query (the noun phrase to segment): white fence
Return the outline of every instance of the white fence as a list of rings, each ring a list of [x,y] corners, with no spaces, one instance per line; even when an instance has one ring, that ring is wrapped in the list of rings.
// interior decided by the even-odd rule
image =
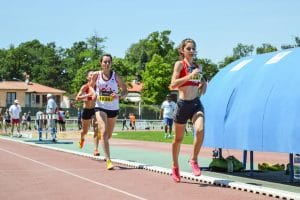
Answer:
[[[136,130],[163,130],[163,121],[161,120],[141,120],[137,119],[136,122]],[[77,118],[69,118],[71,119],[66,119],[66,129],[67,131],[74,130],[78,130],[78,123]],[[122,119],[118,119],[114,129],[115,131],[119,131],[122,130]],[[129,124],[129,120],[127,120],[126,124],[130,129]],[[32,124],[36,123],[35,122],[35,120],[33,116]],[[91,129],[92,131],[92,128]]]

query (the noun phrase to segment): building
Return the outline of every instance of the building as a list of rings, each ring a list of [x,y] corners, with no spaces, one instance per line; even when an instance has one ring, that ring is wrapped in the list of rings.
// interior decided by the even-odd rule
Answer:
[[[125,99],[125,101],[132,102],[136,103],[136,102],[140,103],[141,101],[141,92],[143,88],[143,83],[138,82],[134,80],[134,81],[131,82],[129,87],[127,87],[128,93]]]
[[[31,82],[15,81],[0,81],[0,107],[8,107],[13,104],[14,100],[18,99],[21,107],[38,108],[45,107],[47,103],[47,99],[46,94],[50,93],[54,95],[55,99],[59,106],[64,108],[69,107],[68,102],[64,96],[66,91],[53,88],[43,85],[36,83]]]

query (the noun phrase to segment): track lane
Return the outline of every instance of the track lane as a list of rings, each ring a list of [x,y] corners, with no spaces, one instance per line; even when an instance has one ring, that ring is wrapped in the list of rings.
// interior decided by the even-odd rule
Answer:
[[[105,163],[102,161],[96,161],[89,158],[64,153],[0,139],[0,172],[1,176],[0,183],[0,199],[7,197],[10,199],[72,199],[134,199],[138,198],[145,199],[235,199],[274,199],[262,195],[252,194],[212,185],[201,184],[190,181],[184,181],[180,184],[176,184],[172,182],[171,177],[138,169],[134,169],[122,166],[116,167],[116,170],[111,171],[105,170]]]

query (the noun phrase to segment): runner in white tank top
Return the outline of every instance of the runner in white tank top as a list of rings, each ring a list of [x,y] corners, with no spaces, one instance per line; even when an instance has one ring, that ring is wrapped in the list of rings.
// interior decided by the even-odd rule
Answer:
[[[101,134],[101,141],[103,149],[105,154],[106,160],[106,166],[108,170],[113,169],[113,165],[110,159],[109,140],[111,138],[113,130],[115,125],[119,110],[119,100],[125,98],[127,94],[127,88],[125,84],[120,77],[115,71],[111,70],[112,58],[111,54],[105,54],[100,58],[101,71],[94,72],[92,81],[91,86],[94,87],[97,95],[97,98],[95,108],[95,115],[97,120],[98,128]]]

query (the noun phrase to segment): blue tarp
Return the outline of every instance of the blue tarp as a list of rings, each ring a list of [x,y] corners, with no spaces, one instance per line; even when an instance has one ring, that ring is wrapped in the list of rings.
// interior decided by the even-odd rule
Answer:
[[[206,94],[201,99],[205,108],[205,133],[204,146],[222,148],[272,152],[300,153],[300,48],[294,48],[270,53],[242,58],[228,65],[217,73],[209,83]]]

